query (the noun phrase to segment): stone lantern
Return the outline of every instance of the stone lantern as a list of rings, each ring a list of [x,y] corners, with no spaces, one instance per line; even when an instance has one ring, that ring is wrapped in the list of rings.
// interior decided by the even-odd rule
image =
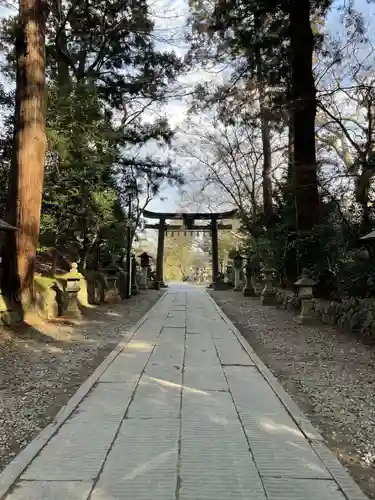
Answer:
[[[256,296],[255,289],[253,282],[253,274],[254,270],[253,268],[253,264],[249,258],[244,268],[245,278],[246,280],[245,285],[243,289],[243,295],[248,297],[252,297]]]
[[[265,279],[265,284],[263,289],[261,293],[261,305],[276,305],[276,291],[273,285],[273,278],[275,270],[271,265],[267,265],[262,269]]]
[[[234,291],[240,291],[242,290],[240,276],[243,264],[243,258],[238,251],[234,256],[233,258],[234,272]]]
[[[298,289],[298,297],[301,301],[301,310],[300,315],[296,317],[296,321],[300,323],[306,324],[314,322],[313,309],[313,287],[317,284],[314,280],[309,277],[308,269],[303,269],[301,276],[295,283],[295,285]]]
[[[81,279],[83,279],[83,275],[78,272],[78,266],[76,262],[71,263],[71,268],[70,272],[64,275],[63,278],[66,284],[65,289],[67,296],[67,304],[63,315],[74,319],[80,319],[82,315],[79,308],[78,299],[78,294],[81,288]]]
[[[148,289],[148,270],[150,265],[150,261],[151,257],[145,252],[143,252],[140,256],[140,264],[141,268],[140,279],[139,288],[142,289]]]

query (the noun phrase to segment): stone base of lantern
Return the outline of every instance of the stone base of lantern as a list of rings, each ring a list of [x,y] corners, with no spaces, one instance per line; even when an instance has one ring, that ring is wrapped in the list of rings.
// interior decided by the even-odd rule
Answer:
[[[271,305],[275,305],[277,304],[277,300],[276,293],[274,290],[263,290],[260,297],[261,299],[261,304],[266,306]]]
[[[79,320],[82,319],[82,313],[79,307],[78,300],[78,293],[76,292],[68,292],[68,298],[66,307],[63,314],[64,317],[67,318]]]
[[[301,324],[310,325],[315,324],[315,319],[313,313],[313,304],[311,299],[302,299],[301,304],[301,310],[300,314],[296,317],[294,318],[297,323]]]
[[[139,289],[142,290],[147,290],[148,288],[148,269],[146,268],[142,268],[139,281]]]
[[[242,291],[244,296],[247,297],[255,297],[256,295],[256,293],[254,287],[250,284],[245,286]]]
[[[243,286],[240,277],[240,269],[235,268],[234,273],[234,286],[233,290],[234,292],[238,292],[242,291]]]
[[[160,290],[161,288],[161,282],[159,281],[154,281],[153,284],[153,289],[156,290]]]

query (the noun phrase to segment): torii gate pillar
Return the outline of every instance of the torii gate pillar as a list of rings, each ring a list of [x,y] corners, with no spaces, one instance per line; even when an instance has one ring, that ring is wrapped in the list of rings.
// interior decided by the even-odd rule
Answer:
[[[166,287],[164,280],[163,266],[164,260],[164,245],[165,239],[166,221],[165,217],[161,216],[159,220],[158,237],[157,255],[156,264],[156,280],[160,287]]]
[[[215,283],[218,275],[219,273],[219,266],[218,243],[218,230],[217,217],[212,217],[211,223],[211,227],[212,259],[212,283]]]

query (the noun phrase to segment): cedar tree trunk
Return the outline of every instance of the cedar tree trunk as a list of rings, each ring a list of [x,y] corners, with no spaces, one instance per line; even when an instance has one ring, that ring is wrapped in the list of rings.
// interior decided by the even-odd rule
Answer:
[[[272,203],[272,183],[271,179],[272,159],[270,140],[270,130],[269,121],[267,116],[265,92],[264,88],[265,80],[263,76],[262,59],[261,49],[258,43],[255,48],[257,80],[259,96],[260,114],[262,140],[263,156],[262,186],[263,194],[263,209],[267,225],[270,222],[273,210]],[[262,26],[264,22],[264,17],[256,14],[254,23],[258,41],[262,30]]]
[[[15,125],[13,151],[8,201],[9,211],[9,218],[18,229],[17,233],[9,241],[7,256],[9,267],[9,279],[8,288],[17,296],[22,295],[26,292],[33,293],[33,277],[39,236],[41,207],[46,147],[45,114],[45,4],[40,0],[19,0],[19,23],[16,44],[17,69],[16,90]]]
[[[292,106],[294,142],[294,175],[296,194],[296,208],[297,230],[302,233],[308,233],[319,222],[320,214],[320,206],[317,183],[317,166],[316,161],[315,138],[316,92],[312,66],[314,46],[314,42],[310,19],[311,0],[290,0],[290,21]]]

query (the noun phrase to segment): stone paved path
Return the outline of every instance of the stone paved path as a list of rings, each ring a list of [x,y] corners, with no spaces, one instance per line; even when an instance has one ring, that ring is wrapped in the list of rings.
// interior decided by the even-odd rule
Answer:
[[[365,500],[364,495],[324,445],[323,440],[248,345],[241,340],[237,331],[202,289],[187,286],[170,288],[132,335],[128,334],[127,343],[97,374],[97,379],[66,419],[56,424],[53,435],[38,439],[44,446],[28,464],[21,455],[0,477],[0,490],[13,474],[16,481],[5,496],[6,500],[294,500]],[[41,447],[38,442],[33,444],[35,450]]]

